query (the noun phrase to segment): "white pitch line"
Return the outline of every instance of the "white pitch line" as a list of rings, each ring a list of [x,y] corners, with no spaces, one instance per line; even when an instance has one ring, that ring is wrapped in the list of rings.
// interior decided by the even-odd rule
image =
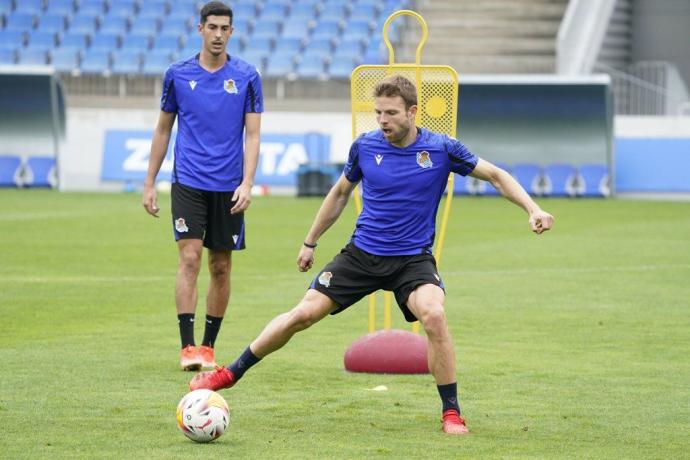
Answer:
[[[445,276],[468,275],[528,275],[535,274],[566,273],[591,273],[634,272],[657,271],[684,269],[690,269],[690,264],[665,264],[661,265],[647,265],[616,267],[564,267],[542,268],[531,268],[503,270],[483,270],[481,269],[452,271],[445,271],[441,268],[440,273]]]

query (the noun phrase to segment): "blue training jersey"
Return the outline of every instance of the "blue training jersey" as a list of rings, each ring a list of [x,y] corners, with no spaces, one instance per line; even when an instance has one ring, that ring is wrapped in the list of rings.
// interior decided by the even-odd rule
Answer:
[[[431,253],[435,235],[435,222],[438,206],[446,186],[449,173],[454,172],[464,176],[472,172],[479,160],[462,143],[448,136],[419,128],[416,140],[404,149],[394,146],[385,139],[381,130],[372,131],[357,138],[352,145],[344,172],[346,179],[353,183],[361,180],[364,205],[351,240],[357,247],[372,254],[386,256]]]
[[[161,101],[161,110],[171,113],[177,113],[178,127],[174,150],[174,165],[172,181],[201,190],[226,192],[235,190],[243,180],[244,122],[246,113],[263,113],[263,100],[261,79],[254,66],[238,58],[229,56],[224,66],[215,72],[210,72],[201,67],[198,55],[174,63],[166,70]]]

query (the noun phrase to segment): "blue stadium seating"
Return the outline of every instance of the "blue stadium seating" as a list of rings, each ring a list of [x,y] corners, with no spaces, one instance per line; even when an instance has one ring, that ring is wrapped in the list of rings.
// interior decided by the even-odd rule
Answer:
[[[253,28],[251,36],[253,40],[257,38],[267,38],[274,39],[278,37],[280,31],[281,21],[265,21],[256,24]]]
[[[132,16],[135,14],[137,2],[136,0],[118,0],[110,2],[109,7],[108,14],[117,16],[122,17],[127,17]],[[148,1],[142,2],[147,4]]]
[[[24,46],[25,40],[26,35],[24,31],[14,30],[0,30],[0,48],[5,49],[14,49],[20,46]]]
[[[294,70],[294,54],[275,54],[268,61],[265,72],[266,76],[277,78],[284,78]]]
[[[269,3],[262,8],[258,21],[275,21],[282,22],[286,15],[288,10],[284,4],[274,3]]]
[[[578,169],[578,195],[588,197],[605,197],[610,195],[610,181],[609,172],[607,166],[602,164],[583,164]]]
[[[75,3],[71,0],[49,0],[47,7],[45,11],[46,14],[58,14],[69,17],[75,12]]]
[[[292,19],[288,19],[284,25],[281,37],[288,39],[292,38],[296,38],[302,40],[306,40],[310,32],[310,28],[302,22],[294,21]]]
[[[105,14],[106,10],[106,4],[105,0],[80,0],[78,6],[78,13],[81,15],[99,16]]]
[[[328,73],[331,77],[341,79],[346,79],[350,77],[353,69],[359,65],[359,58],[336,58],[335,55],[329,67]]]
[[[93,35],[97,29],[98,23],[98,16],[91,14],[85,14],[79,13],[78,15],[74,16],[70,22],[68,29],[69,32],[78,32]]]
[[[233,16],[247,20],[254,19],[257,14],[257,9],[255,5],[247,2],[242,2],[237,4],[233,8]]]
[[[302,45],[302,41],[297,38],[281,38],[276,42],[275,51],[274,51],[276,55],[281,54],[288,54],[292,56],[296,55],[300,50]]]
[[[123,49],[112,53],[112,70],[114,74],[138,74],[141,70],[142,52],[132,49]]]
[[[291,9],[288,17],[288,21],[291,21],[299,24],[303,29],[306,22],[312,20],[316,17],[316,9],[314,4],[310,4],[301,2],[297,2]]]
[[[57,185],[56,162],[55,157],[31,157],[27,159],[25,170],[25,181],[23,185],[30,187],[54,187]]]
[[[11,0],[0,0],[0,15],[6,14],[10,13],[13,9],[13,1]]]
[[[311,40],[327,41],[334,40],[338,36],[340,29],[342,23],[338,20],[321,20],[321,19],[317,22],[312,34]]]
[[[542,193],[541,183],[542,175],[542,167],[536,164],[522,163],[517,163],[512,166],[511,171],[512,175],[529,194],[534,195],[541,195]]]
[[[16,62],[16,50],[14,49],[0,48],[0,64],[15,64]]]
[[[138,34],[153,34],[157,32],[160,27],[160,22],[158,18],[154,17],[143,17],[139,16],[132,21],[131,26],[130,32]],[[184,30],[186,30],[186,23],[184,26]],[[173,29],[167,29],[170,30],[175,30]]]
[[[151,45],[151,36],[147,33],[131,33],[123,37],[122,44],[122,49],[124,50],[140,52],[145,51],[149,49]]]
[[[129,21],[127,17],[115,16],[110,14],[102,18],[99,29],[99,33],[116,33],[121,35],[127,32],[129,25]]]
[[[139,13],[138,13],[140,17],[160,17],[167,13],[168,9],[168,4],[167,0],[147,0],[140,3],[139,8]]]
[[[110,68],[110,53],[105,49],[90,49],[85,53],[81,63],[80,69],[83,74],[102,74]]]
[[[152,50],[144,56],[144,62],[142,68],[142,73],[149,75],[155,75],[162,76],[167,68],[173,60],[171,54],[163,52]]]
[[[319,11],[319,21],[333,21],[338,22],[344,19],[347,15],[348,10],[345,5],[331,5],[327,4]]]
[[[246,49],[238,56],[244,60],[249,63],[254,65],[259,71],[263,72],[266,65],[268,55],[267,51]]]
[[[22,161],[20,157],[14,156],[4,156],[0,156],[0,187],[13,187],[22,186],[21,181]]]
[[[175,31],[179,33],[184,33],[190,30],[191,16],[169,16],[165,17],[161,23],[164,31]],[[196,22],[193,23],[196,24]],[[193,29],[196,30],[196,28]]]
[[[557,196],[562,197],[571,196],[575,196],[576,192],[576,187],[575,189],[577,174],[575,167],[569,164],[549,164],[544,167],[543,178],[543,194],[547,196]]]
[[[97,33],[93,38],[90,45],[90,50],[100,50],[108,52],[108,51],[113,50],[119,47],[120,38],[118,34],[114,33]]]
[[[33,47],[31,48],[26,48],[19,51],[18,56],[18,64],[27,65],[39,65],[43,66],[48,64],[48,48]]]
[[[10,31],[14,30],[17,31],[28,31],[32,29],[34,25],[36,18],[35,14],[29,13],[17,12],[13,12],[7,17],[4,31],[5,30]]]
[[[165,35],[161,34],[156,36],[153,42],[153,49],[158,50],[164,50],[168,52],[177,52],[180,47],[180,43],[181,43],[179,34],[175,33],[177,34]]]
[[[65,30],[67,25],[67,21],[65,15],[57,13],[47,13],[40,16],[39,20],[39,24],[36,29],[45,32],[61,33]]]
[[[71,72],[79,68],[80,59],[79,50],[73,47],[67,47],[63,48],[56,48],[51,54],[51,64],[58,72]]]
[[[325,72],[324,67],[324,61],[322,57],[318,55],[310,54],[304,56],[297,66],[297,72],[299,76],[307,78],[319,78],[323,76]]]
[[[15,11],[17,12],[30,13],[34,15],[38,15],[42,13],[43,9],[43,0],[19,0],[16,5]]]
[[[81,49],[85,49],[89,43],[89,34],[84,32],[75,32],[70,30],[63,35],[60,41],[60,47],[73,47]]]

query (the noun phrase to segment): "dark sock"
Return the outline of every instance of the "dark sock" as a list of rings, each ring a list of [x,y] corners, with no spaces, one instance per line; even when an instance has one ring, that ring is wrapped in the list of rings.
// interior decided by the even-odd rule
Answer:
[[[204,337],[202,343],[203,346],[213,347],[217,337],[221,324],[223,320],[223,317],[217,317],[211,316],[207,314],[206,317]]]
[[[195,315],[191,313],[185,314],[178,314],[178,322],[180,334],[182,349],[189,345],[195,345],[194,336],[194,317]]]
[[[260,361],[261,359],[254,355],[249,347],[247,347],[240,357],[228,367],[234,374],[236,380],[239,380],[247,370]]]
[[[456,409],[460,414],[460,409],[458,400],[457,395],[457,383],[450,383],[452,384],[441,385],[437,385],[437,388],[442,401],[443,407],[443,412],[450,409]]]

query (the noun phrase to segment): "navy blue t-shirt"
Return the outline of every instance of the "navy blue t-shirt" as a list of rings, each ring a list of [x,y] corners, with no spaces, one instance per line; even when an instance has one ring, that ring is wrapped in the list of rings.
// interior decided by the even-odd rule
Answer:
[[[361,180],[363,196],[363,210],[357,221],[352,240],[357,247],[374,255],[391,256],[430,253],[435,238],[435,222],[438,206],[446,186],[449,173],[454,172],[465,176],[473,171],[479,159],[460,142],[448,136],[420,128],[416,140],[404,149],[394,146],[385,139],[380,129],[362,135],[352,144],[344,173],[347,180],[354,183]]]
[[[238,58],[229,56],[224,66],[215,72],[210,72],[200,66],[197,55],[174,63],[166,70],[161,101],[161,110],[171,113],[177,113],[178,126],[174,152],[174,165],[172,181],[201,190],[226,192],[235,190],[243,178],[244,126],[245,113],[263,113],[263,100],[261,79],[254,66]]]

